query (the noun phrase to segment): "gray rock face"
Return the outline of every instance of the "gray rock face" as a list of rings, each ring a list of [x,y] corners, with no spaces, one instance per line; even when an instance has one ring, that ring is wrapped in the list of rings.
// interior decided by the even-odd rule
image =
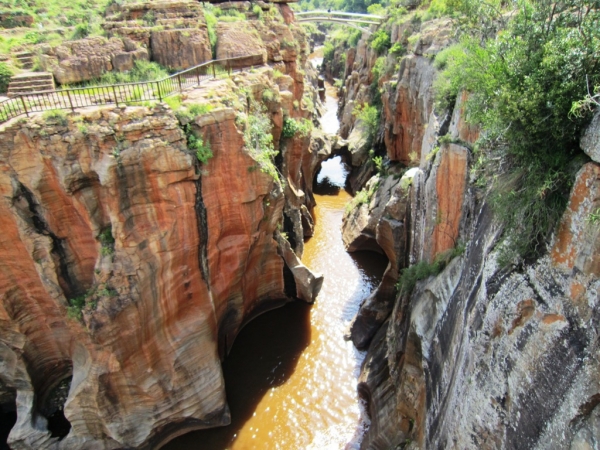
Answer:
[[[598,231],[586,219],[598,203],[600,188],[600,166],[590,162],[579,172],[565,216],[547,255],[521,271],[500,268],[497,263],[497,240],[500,230],[485,202],[477,202],[469,193],[463,202],[475,204],[473,224],[460,232],[469,240],[464,256],[454,259],[439,276],[420,281],[411,296],[396,297],[386,323],[374,335],[363,370],[359,392],[368,399],[373,423],[362,445],[363,449],[391,448],[410,441],[413,448],[511,448],[548,449],[593,448],[598,439],[597,414],[600,362],[597,357],[600,320],[598,290],[600,283],[596,255],[600,254]],[[412,233],[415,222],[408,222],[412,236],[422,240],[424,235]]]
[[[379,328],[388,317],[393,307],[396,291],[395,287],[399,270],[405,267],[404,249],[406,245],[407,232],[406,223],[409,213],[412,180],[419,169],[411,169],[400,179],[390,175],[382,180],[379,187],[371,200],[348,212],[344,217],[342,237],[348,251],[367,250],[383,251],[390,260],[379,287],[365,300],[350,327],[350,338],[358,349],[365,349]],[[367,185],[365,189],[374,188],[375,183],[379,183],[379,178],[373,177]]]
[[[597,111],[592,121],[584,133],[580,143],[581,147],[588,156],[595,162],[600,163],[600,111]]]
[[[277,232],[276,238],[279,246],[279,252],[285,261],[294,278],[297,298],[301,299],[309,303],[314,302],[322,286],[324,279],[323,275],[319,274],[315,274],[302,263],[298,257],[293,251],[288,241]]]

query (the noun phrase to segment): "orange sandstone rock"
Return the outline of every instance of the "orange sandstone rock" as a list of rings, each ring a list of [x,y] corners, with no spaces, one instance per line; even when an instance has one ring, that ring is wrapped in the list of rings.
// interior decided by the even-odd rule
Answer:
[[[213,156],[203,168],[202,181],[202,201],[206,212],[208,273],[216,315],[219,325],[222,356],[230,348],[236,335],[244,320],[254,309],[259,307],[259,301],[272,301],[284,299],[283,260],[277,255],[277,244],[273,237],[284,202],[283,195],[270,176],[259,170],[257,164],[243,148],[243,138],[235,124],[235,112],[230,109],[220,111],[220,120],[200,128],[206,140],[211,143]]]
[[[395,94],[381,97],[384,103],[383,113],[386,126],[384,136],[388,157],[393,161],[399,161],[405,164],[419,162],[424,133],[433,107],[432,85],[435,73],[433,66],[428,59],[417,55],[403,57],[400,66],[399,78]]]
[[[24,124],[14,123],[3,130],[0,187],[2,194],[0,247],[6,256],[0,264],[0,304],[14,331],[13,346],[22,348],[23,365],[31,380],[30,392],[44,404],[60,381],[74,377],[63,410],[72,427],[63,444],[78,447],[83,440],[107,447],[151,448],[175,427],[182,431],[227,423],[229,419],[219,361],[219,337],[224,338],[222,350],[229,346],[242,323],[255,313],[284,299],[283,262],[273,235],[284,199],[267,174],[247,170],[254,162],[245,151],[232,114],[220,118],[203,130],[216,155],[199,173],[194,157],[187,152],[184,136],[171,112],[163,108],[94,109],[80,116],[88,131],[83,135],[70,117],[66,126],[39,120]],[[8,440],[16,445],[38,442],[34,447],[43,449],[30,418],[41,411],[30,401],[18,410],[22,417]],[[66,317],[66,306],[84,292],[88,302],[83,311],[84,325]],[[115,248],[101,244],[98,234],[110,227]],[[5,383],[22,394],[23,376],[12,375]]]
[[[435,182],[437,197],[437,214],[435,226],[433,232],[433,241],[431,245],[433,258],[438,254],[456,246],[459,235],[459,228],[461,220],[468,173],[468,151],[463,147],[451,144],[440,151],[440,162],[437,168]]]
[[[479,137],[480,132],[479,127],[468,123],[465,119],[466,114],[465,113],[466,102],[468,98],[468,95],[464,90],[457,98],[452,117],[449,129],[449,132],[453,139],[462,141],[466,143],[473,144],[476,142]]]
[[[588,163],[582,167],[577,176],[568,205],[562,220],[551,250],[551,257],[554,265],[568,271],[576,268],[586,274],[600,275],[600,228],[590,220],[590,215],[600,207],[600,165],[593,163]]]

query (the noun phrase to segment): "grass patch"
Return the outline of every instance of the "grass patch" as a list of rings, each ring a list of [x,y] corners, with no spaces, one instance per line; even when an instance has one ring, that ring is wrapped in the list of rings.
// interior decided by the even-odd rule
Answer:
[[[453,259],[464,254],[465,250],[465,246],[459,243],[456,247],[441,253],[434,259],[433,263],[429,263],[422,261],[416,264],[402,270],[400,277],[396,285],[396,288],[399,294],[409,294],[414,288],[417,282],[432,276],[438,275],[449,263]]]
[[[101,255],[106,256],[114,254],[114,250],[115,240],[112,234],[112,227],[108,226],[99,233],[98,238],[99,242],[100,240],[101,246]]]
[[[600,208],[595,209],[597,210],[592,211],[589,215],[587,219],[588,222],[593,224],[595,225],[600,224]]]
[[[313,128],[313,123],[308,119],[303,119],[297,120],[292,118],[286,117],[284,120],[282,131],[282,136],[285,138],[291,138],[297,135],[303,137],[310,135]]]
[[[67,114],[64,110],[56,109],[52,109],[42,113],[42,117],[44,120],[53,124],[57,124],[62,126],[66,126],[68,122],[67,118]]]
[[[380,55],[386,52],[391,48],[391,39],[390,35],[388,31],[384,29],[380,29],[372,34],[369,39],[370,47],[376,51],[378,55]]]
[[[200,163],[205,164],[207,163],[209,159],[213,157],[213,154],[211,149],[209,143],[205,143],[202,137],[197,135],[192,129],[191,124],[186,124],[184,127],[184,131],[186,135],[187,139],[188,148],[193,152]]]
[[[357,119],[362,121],[366,127],[367,133],[367,145],[372,146],[376,137],[380,122],[380,110],[376,106],[365,103],[361,105],[359,103],[354,107],[353,114]]]
[[[12,70],[10,69],[6,63],[2,62],[0,62],[0,93],[4,93],[7,92],[9,83],[11,78],[14,74]]]
[[[250,106],[250,111],[245,121],[244,139],[245,145],[248,150],[257,163],[261,171],[269,175],[279,183],[282,182],[279,173],[274,163],[274,159],[278,152],[274,149],[272,131],[272,124],[269,116],[263,105],[251,99]]]
[[[349,214],[355,209],[359,207],[364,204],[369,204],[372,198],[375,194],[378,188],[380,183],[380,179],[378,178],[368,186],[360,190],[345,207],[345,215]]]
[[[180,102],[178,109],[173,108],[177,117],[182,124],[186,124],[193,121],[197,117],[208,113],[214,109],[213,105],[205,103],[199,104],[195,103],[191,104],[187,104],[182,107]]]

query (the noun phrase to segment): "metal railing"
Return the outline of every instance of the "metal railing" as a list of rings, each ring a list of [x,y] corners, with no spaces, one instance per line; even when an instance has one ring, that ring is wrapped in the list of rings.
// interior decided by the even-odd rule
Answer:
[[[339,11],[313,10],[314,11],[299,12],[295,14],[298,22],[309,21],[334,21],[351,23],[374,24],[380,24],[384,18],[383,16],[368,14],[351,13]]]
[[[264,65],[263,54],[256,54],[209,61],[174,74],[161,80],[107,85],[90,86],[19,94],[0,102],[0,124],[18,116],[55,109],[72,109],[90,106],[98,106],[110,104],[121,105],[151,101],[161,101],[165,98],[191,88],[199,86],[201,82],[225,74],[230,75],[250,68]]]
[[[350,13],[338,11],[315,10],[311,11],[294,13],[297,18],[297,22],[325,22],[342,23],[359,30],[369,35],[373,33],[363,26],[378,25],[383,21],[384,17],[376,15],[368,14]]]

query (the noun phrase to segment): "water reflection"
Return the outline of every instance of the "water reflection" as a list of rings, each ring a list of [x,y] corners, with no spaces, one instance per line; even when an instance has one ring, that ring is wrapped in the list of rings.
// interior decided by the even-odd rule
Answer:
[[[320,120],[321,126],[324,132],[330,134],[335,135],[339,130],[339,121],[337,117],[337,107],[338,103],[337,96],[337,90],[330,84],[326,82],[326,99],[325,103],[326,111],[323,115]]]
[[[328,82],[325,82],[326,91],[325,108],[325,112],[320,121],[321,127],[325,133],[335,135],[339,130],[339,121],[337,117],[338,100],[337,89]],[[314,68],[319,68],[323,62],[323,53],[324,47],[320,46],[314,49],[314,51],[309,58]]]
[[[340,188],[344,187],[347,175],[348,175],[349,171],[348,167],[342,161],[341,156],[336,156],[323,162],[317,175],[314,187],[316,193],[323,194],[331,188],[335,187]]]

